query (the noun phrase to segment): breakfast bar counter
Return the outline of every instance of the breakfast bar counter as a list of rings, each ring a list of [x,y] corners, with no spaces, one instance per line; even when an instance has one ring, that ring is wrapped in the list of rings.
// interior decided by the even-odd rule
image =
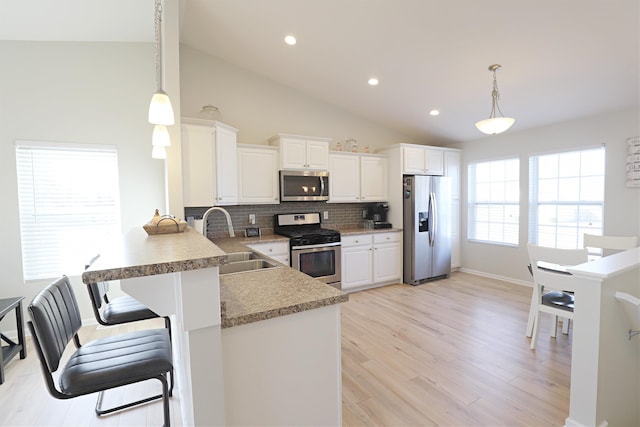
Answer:
[[[246,244],[257,240],[230,239],[212,242],[188,226],[184,233],[149,235],[142,229],[133,229],[123,236],[118,246],[108,248],[83,274],[83,283],[119,279],[122,290],[140,301],[160,315],[171,315],[175,367],[184,425],[274,425],[289,424],[339,425],[341,421],[340,304],[349,298],[344,293],[277,262],[275,267],[219,276],[219,267],[229,263],[229,253],[251,251]],[[256,238],[264,243],[269,238]]]

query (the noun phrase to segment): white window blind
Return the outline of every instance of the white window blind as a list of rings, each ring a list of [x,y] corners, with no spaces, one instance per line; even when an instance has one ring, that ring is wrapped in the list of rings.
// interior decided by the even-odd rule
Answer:
[[[530,218],[529,241],[542,246],[572,249],[583,248],[583,233],[602,234],[603,222],[605,165],[605,147],[599,148],[534,156],[530,156]]]
[[[468,240],[507,245],[519,245],[519,158],[509,159],[472,163],[468,167]]]
[[[115,147],[96,146],[77,144],[54,144],[17,141],[16,146],[16,155],[23,267],[24,280],[29,281],[55,278],[62,274],[75,275],[83,271],[85,263],[98,253],[98,249],[120,236],[120,219],[117,153]]]

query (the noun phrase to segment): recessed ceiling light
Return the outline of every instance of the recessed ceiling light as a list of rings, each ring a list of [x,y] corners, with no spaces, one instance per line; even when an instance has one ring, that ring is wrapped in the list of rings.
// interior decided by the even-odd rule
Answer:
[[[285,43],[289,44],[287,45],[292,45],[292,46],[296,44],[297,42],[296,37],[292,35],[287,35],[284,39]]]
[[[379,80],[377,78],[373,77],[372,77],[368,80],[368,84],[372,86],[375,86],[379,84]]]
[[[435,109],[431,109],[433,110],[430,110],[429,114],[432,116],[438,116],[440,113],[440,111]]]

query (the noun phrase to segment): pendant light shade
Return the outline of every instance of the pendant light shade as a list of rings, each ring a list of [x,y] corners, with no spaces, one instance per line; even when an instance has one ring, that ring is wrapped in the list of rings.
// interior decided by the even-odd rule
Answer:
[[[167,127],[163,125],[155,125],[152,136],[152,144],[154,147],[157,146],[166,147],[170,146],[170,136]]]
[[[153,146],[152,149],[152,158],[155,159],[165,159],[167,158],[167,154],[166,149],[164,146]]]
[[[493,135],[501,133],[509,129],[514,124],[515,120],[514,118],[504,117],[498,105],[499,94],[496,77],[496,71],[501,70],[501,65],[495,64],[488,67],[489,71],[493,72],[493,87],[491,95],[492,97],[492,106],[490,115],[488,119],[481,120],[475,123],[477,129],[486,134]],[[496,116],[496,111],[501,115]]]
[[[507,130],[512,126],[516,119],[505,117],[494,117],[492,118],[486,119],[476,122],[475,127],[476,125],[477,129],[486,134],[493,135],[501,133]]]
[[[160,88],[152,97],[150,104],[148,116],[148,121],[153,124],[166,126],[175,124],[173,109],[168,95]]]

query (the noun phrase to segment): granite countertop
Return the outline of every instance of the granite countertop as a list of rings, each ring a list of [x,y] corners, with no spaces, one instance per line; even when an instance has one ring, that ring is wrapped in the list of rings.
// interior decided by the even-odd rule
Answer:
[[[115,280],[147,276],[212,267],[227,263],[228,258],[225,252],[191,227],[187,227],[184,232],[167,234],[149,235],[141,227],[132,229],[123,236],[118,243],[111,247],[106,248],[94,262],[82,275],[82,279],[85,284],[103,281]]]
[[[348,301],[348,295],[343,292],[309,276],[280,263],[280,267],[271,268],[254,271],[222,275],[220,277],[220,293],[222,308],[222,328],[232,327],[340,303]],[[247,238],[243,237],[215,239],[214,243],[228,253],[236,252],[253,251],[245,245],[255,243],[265,243],[281,241],[288,241],[287,237],[272,234],[259,237]]]
[[[361,227],[363,226],[347,226],[343,227],[335,227],[340,231],[341,235],[345,235],[346,236],[350,235],[365,234],[369,234],[391,232],[400,232],[403,230],[399,228],[376,229]]]

